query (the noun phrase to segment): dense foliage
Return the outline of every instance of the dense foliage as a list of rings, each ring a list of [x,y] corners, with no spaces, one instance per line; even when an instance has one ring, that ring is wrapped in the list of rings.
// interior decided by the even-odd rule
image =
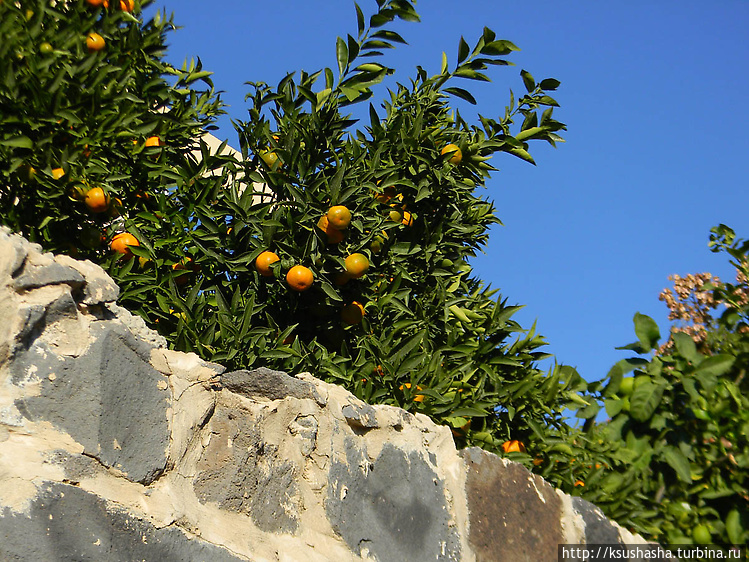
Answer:
[[[376,86],[395,71],[377,62],[382,51],[405,41],[390,25],[394,20],[419,21],[413,4],[405,0],[380,0],[369,19],[356,4],[357,34],[336,39],[336,68],[288,75],[275,86],[251,82],[248,120],[235,120],[241,153],[210,150],[201,136],[223,110],[208,75],[197,61],[178,69],[164,61],[166,35],[174,26],[163,13],[143,22],[144,1],[38,0],[0,5],[0,221],[51,251],[87,258],[105,267],[122,287],[121,302],[165,336],[171,346],[235,368],[265,366],[293,372],[310,371],[368,401],[401,406],[450,426],[459,446],[476,445],[514,458],[569,492],[589,498],[630,528],[661,540],[692,540],[691,529],[705,525],[712,540],[746,541],[746,358],[746,245],[735,244],[730,229],[715,230],[715,246],[730,252],[745,275],[737,284],[707,287],[729,310],[719,321],[703,320],[707,337],[696,344],[689,333],[675,334],[657,355],[621,361],[602,382],[589,385],[570,367],[559,365],[546,374],[537,368],[544,339],[511,319],[517,308],[473,276],[468,260],[486,244],[489,226],[499,222],[492,201],[476,192],[495,170],[487,161],[500,152],[532,162],[529,141],[559,142],[564,125],[553,118],[555,79],[536,81],[528,71],[520,71],[523,93],[494,118],[482,116],[470,124],[450,104],[453,99],[476,102],[459,79],[488,81],[488,68],[508,66],[516,46],[485,27],[473,47],[461,38],[454,66],[443,53],[441,72],[431,77],[419,66],[408,84],[397,84],[374,104]],[[628,348],[642,355],[654,351],[660,335],[652,319],[635,317],[638,342]],[[354,122],[347,108],[368,101],[368,123]],[[587,421],[583,429],[574,429],[564,419],[568,408]],[[612,420],[594,422],[602,407]]]

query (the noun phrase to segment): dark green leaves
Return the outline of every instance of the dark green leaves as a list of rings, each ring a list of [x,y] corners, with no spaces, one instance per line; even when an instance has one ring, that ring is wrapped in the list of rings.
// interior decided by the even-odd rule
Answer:
[[[536,86],[533,76],[529,72],[525,70],[521,70],[521,76],[526,89],[528,93],[533,92]]]
[[[648,316],[636,313],[633,319],[635,328],[635,332],[638,338],[643,353],[649,351],[655,347],[660,337],[659,328],[653,319]]]

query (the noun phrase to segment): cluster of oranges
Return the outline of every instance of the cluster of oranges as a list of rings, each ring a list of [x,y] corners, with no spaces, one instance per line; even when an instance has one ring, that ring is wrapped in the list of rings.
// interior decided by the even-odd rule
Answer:
[[[317,227],[323,234],[327,243],[331,245],[338,244],[343,241],[352,219],[352,212],[345,205],[334,205],[318,220]],[[403,203],[403,195],[398,193],[395,187],[391,186],[374,195],[377,201],[390,206],[388,218],[409,227],[414,224],[414,218]],[[370,262],[366,255],[357,252],[349,255],[344,259],[344,269],[335,274],[333,281],[338,287],[344,285],[352,279],[359,279],[369,270]],[[315,281],[312,269],[298,264],[291,267],[285,275],[287,285],[294,291],[303,292],[311,288]],[[270,250],[265,250],[256,257],[255,264],[256,271],[263,277],[275,277],[274,265],[282,260],[276,253]],[[361,322],[365,314],[365,306],[356,300],[344,305],[341,311],[341,318],[344,323],[354,325]],[[452,164],[459,164],[462,159],[462,151],[456,144],[448,144],[442,148],[440,154]],[[261,159],[269,168],[274,169],[280,166],[278,155],[269,149],[259,153]],[[377,254],[388,237],[384,230],[381,235],[376,236],[369,248]],[[273,139],[278,141],[279,137],[274,134]]]
[[[119,216],[123,201],[116,197],[112,198],[102,187],[89,187],[80,184],[71,188],[69,192],[71,198],[83,202],[90,213],[98,215],[106,212],[111,219]],[[122,259],[128,259],[134,256],[129,247],[140,246],[139,242],[135,236],[128,232],[120,232],[113,237],[110,243],[111,250],[122,255]],[[103,233],[96,229],[97,235],[92,234],[95,227],[84,227],[81,231],[81,241],[86,247],[97,249],[104,239]],[[159,136],[153,136],[146,139],[144,147],[158,147],[163,145]],[[62,180],[66,175],[65,169],[58,167],[51,170],[52,177],[56,180]]]
[[[336,244],[343,240],[345,232],[352,220],[352,212],[344,205],[334,205],[320,219],[317,224],[318,228],[324,233],[329,244]],[[370,264],[368,259],[363,253],[354,253],[347,256],[344,261],[344,270],[339,272],[335,278],[335,284],[342,285],[352,279],[360,278],[368,271]],[[313,272],[306,266],[297,264],[291,267],[285,275],[287,285],[294,291],[303,292],[311,288],[315,280]],[[255,268],[262,277],[274,277],[273,265],[280,262],[280,257],[273,251],[267,250],[259,254],[255,261]],[[351,325],[360,323],[364,315],[364,306],[355,300],[343,307],[341,314],[342,321]]]

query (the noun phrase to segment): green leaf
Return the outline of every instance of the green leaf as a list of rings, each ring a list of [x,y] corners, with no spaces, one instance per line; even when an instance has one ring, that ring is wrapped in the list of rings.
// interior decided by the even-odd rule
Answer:
[[[518,148],[510,148],[507,152],[524,160],[534,165],[535,165],[535,162],[531,155],[524,149]]]
[[[664,390],[664,386],[646,382],[634,390],[630,398],[630,413],[632,418],[640,422],[645,422],[652,416],[661,401]]]
[[[33,147],[33,143],[31,139],[25,136],[18,136],[0,140],[0,145],[19,148],[25,148],[29,149]]]
[[[442,57],[442,62],[440,74],[445,76],[448,72],[448,59],[446,54],[443,50]]]
[[[389,41],[404,44],[408,43],[397,33],[393,31],[382,30],[372,34],[372,37],[382,39]]]
[[[539,85],[542,90],[548,91],[552,91],[558,88],[561,83],[560,81],[552,78],[548,78],[541,81]]]
[[[341,76],[344,74],[348,64],[348,49],[346,43],[342,38],[338,37],[336,43],[336,55],[339,69],[339,73]]]
[[[744,537],[745,531],[741,523],[740,511],[735,508],[730,511],[725,520],[726,530],[731,543],[737,545],[746,543]]]
[[[535,88],[535,82],[533,76],[529,72],[525,70],[521,70],[521,76],[523,80],[525,87],[528,93],[532,93]]]
[[[470,92],[464,89],[456,87],[451,87],[443,89],[443,91],[450,94],[469,102],[473,105],[476,105],[477,102]]]
[[[633,319],[635,327],[635,332],[639,340],[641,346],[644,351],[647,352],[654,348],[660,338],[660,333],[657,325],[653,319],[646,315],[636,313]]]
[[[734,356],[727,354],[719,354],[707,358],[701,362],[695,371],[695,375],[719,376],[728,372],[731,368],[736,358]]]
[[[355,6],[357,18],[358,34],[361,36],[365,28],[365,21],[363,13],[359,6],[355,1]]]
[[[462,36],[459,41],[458,56],[457,62],[459,66],[468,56],[470,52],[469,46],[466,42]]]
[[[691,475],[691,468],[690,463],[686,456],[678,448],[668,445],[663,452],[663,459],[674,469],[680,480],[691,485],[692,482]]]
[[[702,358],[701,354],[697,352],[696,346],[694,341],[688,334],[681,332],[677,332],[672,336],[677,350],[684,358],[695,364],[699,363]]]

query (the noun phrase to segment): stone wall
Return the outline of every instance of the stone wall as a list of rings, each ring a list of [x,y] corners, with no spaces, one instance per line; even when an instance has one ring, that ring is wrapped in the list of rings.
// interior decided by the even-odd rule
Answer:
[[[229,372],[194,355],[168,351],[162,338],[148,329],[141,320],[115,304],[119,288],[97,265],[42,253],[39,247],[0,229],[0,560],[57,561],[324,561],[375,560],[384,561],[554,561],[559,543],[645,543],[607,520],[592,504],[564,495],[521,466],[477,449],[456,450],[449,429],[394,407],[368,405],[341,388],[317,380],[310,374],[289,375],[265,369]]]

